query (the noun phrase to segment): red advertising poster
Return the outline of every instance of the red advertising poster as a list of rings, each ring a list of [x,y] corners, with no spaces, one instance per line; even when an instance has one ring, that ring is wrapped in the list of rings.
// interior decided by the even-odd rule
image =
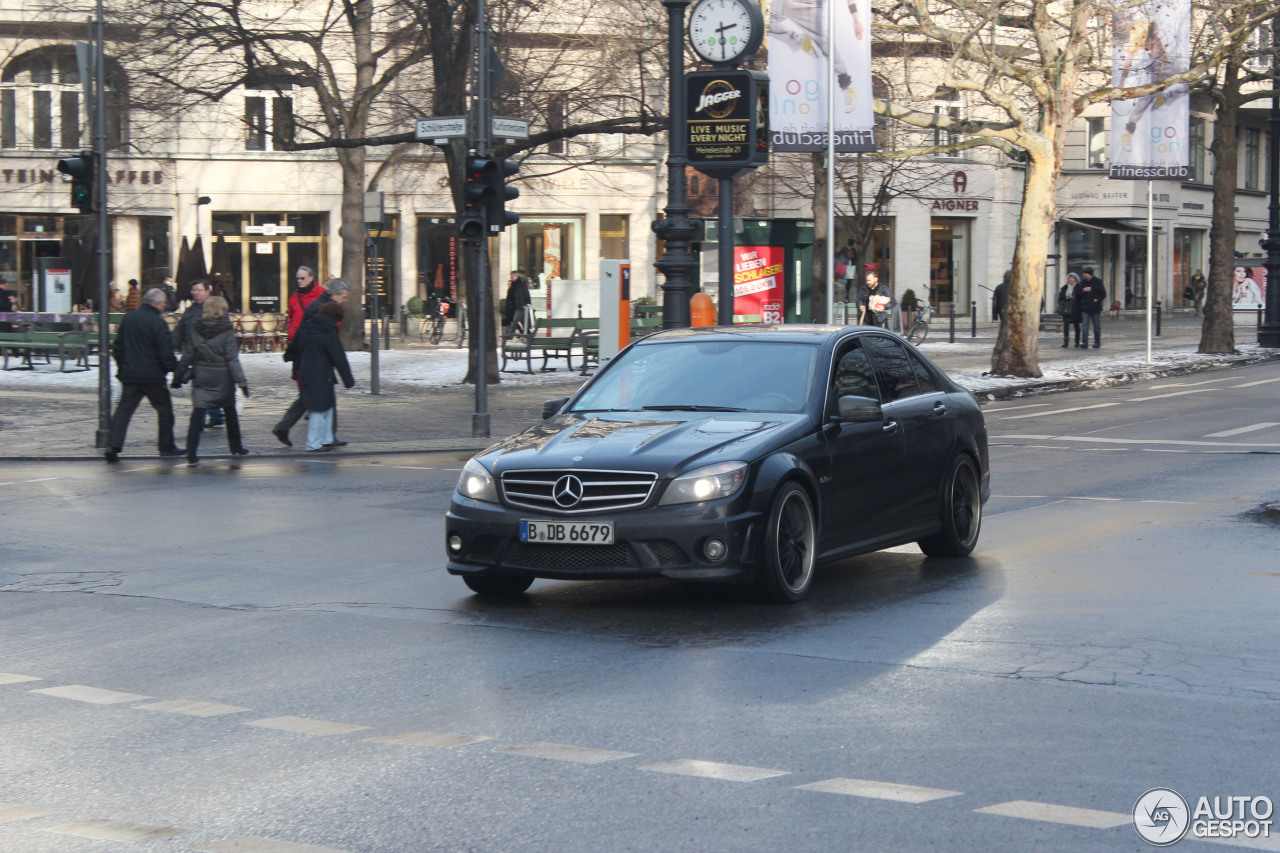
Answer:
[[[759,315],[764,324],[779,324],[783,322],[783,268],[784,248],[775,246],[756,246],[752,247],[734,247],[734,315]]]

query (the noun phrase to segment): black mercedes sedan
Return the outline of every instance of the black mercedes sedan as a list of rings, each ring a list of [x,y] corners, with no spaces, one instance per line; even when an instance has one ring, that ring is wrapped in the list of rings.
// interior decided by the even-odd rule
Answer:
[[[498,443],[466,463],[446,517],[447,568],[480,595],[509,596],[524,593],[536,578],[589,579],[657,577],[752,584],[764,600],[790,603],[806,596],[818,563],[912,542],[932,557],[966,557],[979,537],[983,505],[990,494],[987,432],[977,401],[898,335],[866,327],[788,325],[670,330],[648,337],[626,348],[571,397],[548,402],[542,423]]]

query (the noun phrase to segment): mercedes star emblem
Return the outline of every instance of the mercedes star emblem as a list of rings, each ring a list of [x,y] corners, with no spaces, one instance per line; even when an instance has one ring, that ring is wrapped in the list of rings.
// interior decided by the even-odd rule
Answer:
[[[554,501],[558,507],[565,509],[575,506],[583,497],[584,489],[582,481],[574,475],[564,475],[558,479],[554,485],[552,495]]]

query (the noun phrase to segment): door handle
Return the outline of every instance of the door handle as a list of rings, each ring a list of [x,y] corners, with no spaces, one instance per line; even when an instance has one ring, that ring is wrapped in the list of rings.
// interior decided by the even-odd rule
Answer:
[[[882,431],[887,434],[892,433],[896,431],[898,427],[898,421],[888,421],[882,426]]]
[[[934,415],[940,416],[945,415],[947,409],[945,404],[939,402],[934,405],[933,409]]]

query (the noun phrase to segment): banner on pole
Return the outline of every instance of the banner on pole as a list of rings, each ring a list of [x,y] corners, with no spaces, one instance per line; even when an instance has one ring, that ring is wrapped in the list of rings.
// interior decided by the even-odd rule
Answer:
[[[770,11],[769,32],[770,131],[773,151],[796,152],[825,151],[827,146],[827,84],[835,82],[835,151],[843,153],[876,150],[872,98],[869,1],[835,3],[834,67],[827,61],[826,0],[774,0]]]
[[[1109,178],[1124,180],[1188,179],[1189,175],[1189,93],[1187,84],[1177,84],[1153,95],[1111,102],[1110,159]],[[1118,88],[1129,88],[1157,82],[1189,68],[1191,15],[1190,0],[1149,0],[1143,4],[1119,11],[1112,18],[1113,61],[1112,86]]]

